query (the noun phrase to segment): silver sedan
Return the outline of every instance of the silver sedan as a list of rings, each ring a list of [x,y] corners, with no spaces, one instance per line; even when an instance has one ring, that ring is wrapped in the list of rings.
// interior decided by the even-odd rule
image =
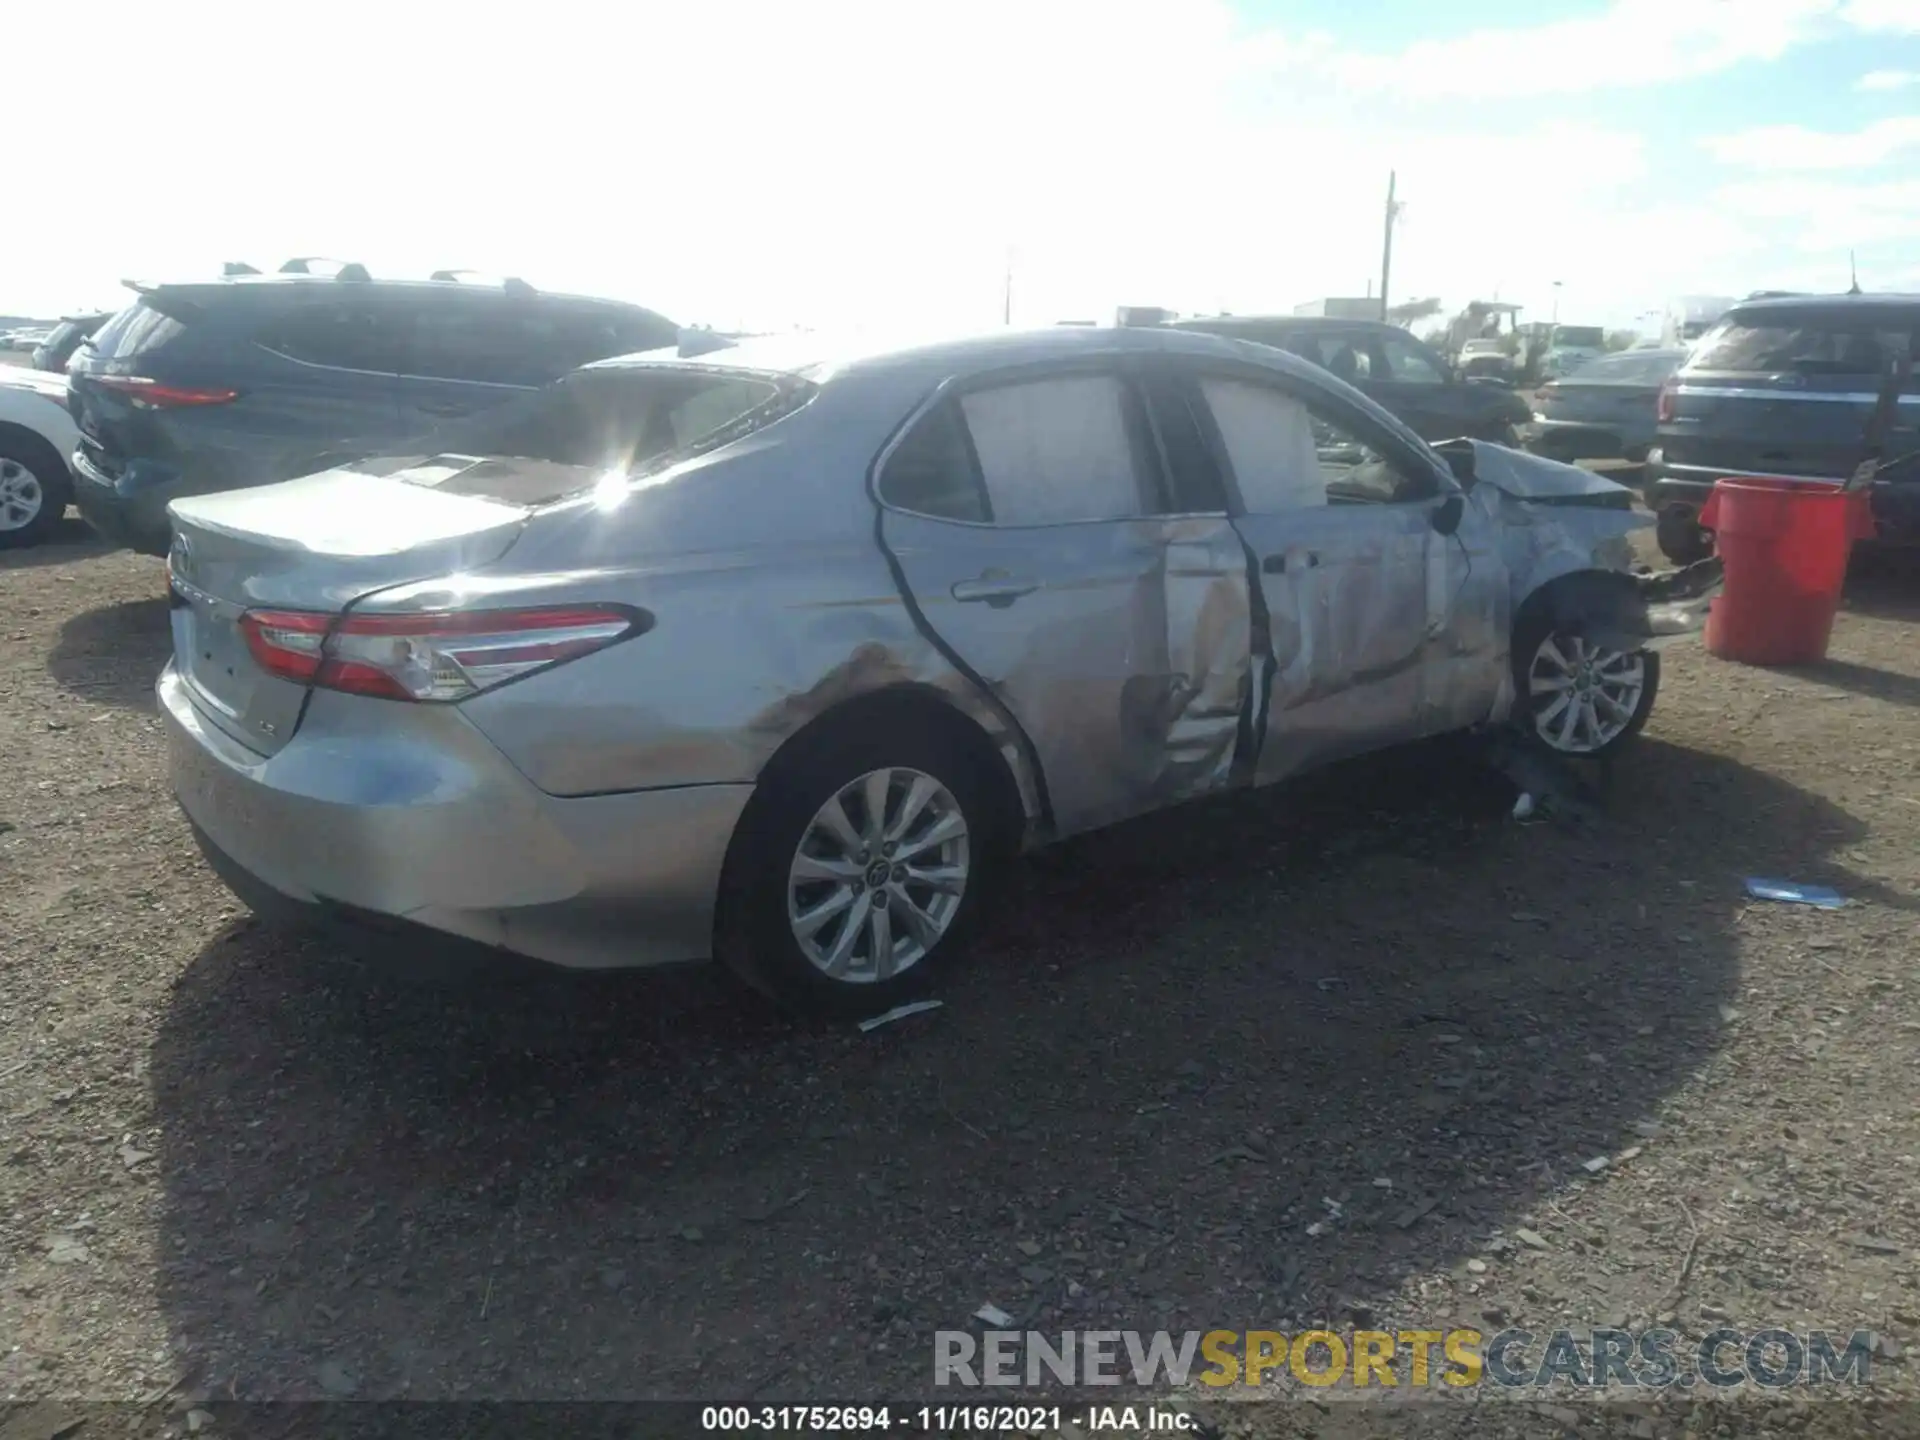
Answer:
[[[566,966],[606,968],[718,956],[760,989],[797,1006],[882,1008],[925,980],[990,912],[1002,862],[1020,850],[1223,790],[1268,784],[1347,755],[1514,717],[1541,743],[1574,754],[1610,752],[1644,724],[1658,684],[1656,596],[1626,569],[1628,532],[1644,524],[1622,488],[1577,469],[1472,441],[1431,447],[1351,387],[1279,350],[1176,330],[1070,327],[873,354],[784,338],[689,358],[642,356],[594,365],[416,456],[368,460],[277,485],[176,501],[170,566],[174,657],[158,682],[178,796],[214,866],[256,907],[421,925]]]

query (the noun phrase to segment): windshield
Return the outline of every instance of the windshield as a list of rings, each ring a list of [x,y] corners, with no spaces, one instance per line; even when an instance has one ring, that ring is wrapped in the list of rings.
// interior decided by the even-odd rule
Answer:
[[[640,473],[723,445],[774,422],[805,402],[815,387],[797,379],[698,367],[620,366],[580,370],[529,396],[435,433],[428,442],[431,453],[526,459],[594,470]]]
[[[1871,376],[1881,374],[1896,353],[1908,347],[1909,332],[1887,324],[1891,318],[1790,312],[1730,317],[1701,339],[1690,362],[1691,369],[1812,375]]]

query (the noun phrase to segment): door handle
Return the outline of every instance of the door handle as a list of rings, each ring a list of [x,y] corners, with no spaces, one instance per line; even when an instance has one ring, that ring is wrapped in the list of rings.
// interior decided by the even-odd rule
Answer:
[[[974,580],[956,582],[951,588],[952,597],[959,602],[983,602],[995,608],[1005,608],[1020,598],[1039,589],[1041,584],[1037,580],[1022,579],[995,572],[989,572]]]
[[[1265,557],[1262,562],[1262,572],[1269,574],[1284,574],[1287,569],[1287,556],[1283,553],[1275,553]],[[1317,552],[1307,551],[1302,556],[1307,568],[1314,568],[1318,566],[1320,558]]]

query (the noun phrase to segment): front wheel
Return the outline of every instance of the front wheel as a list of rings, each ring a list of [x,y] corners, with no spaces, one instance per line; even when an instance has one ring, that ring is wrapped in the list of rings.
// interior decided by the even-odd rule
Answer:
[[[830,1014],[877,1014],[924,987],[964,942],[982,905],[999,849],[987,787],[973,758],[937,734],[892,733],[862,724],[826,742],[763,783],[727,862],[715,941],[720,959],[751,986],[787,1008]]]
[[[1591,759],[1610,754],[1636,736],[1645,725],[1657,694],[1660,673],[1658,655],[1648,650],[1618,651],[1537,622],[1524,626],[1514,645],[1516,693],[1515,718],[1541,742],[1560,753]]]
[[[0,439],[0,548],[21,547],[39,542],[61,521],[70,497],[70,485],[65,466],[53,448],[31,436],[21,439]]]

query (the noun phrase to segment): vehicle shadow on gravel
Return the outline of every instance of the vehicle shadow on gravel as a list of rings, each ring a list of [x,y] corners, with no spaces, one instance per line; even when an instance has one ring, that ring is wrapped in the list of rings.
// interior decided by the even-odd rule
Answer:
[[[121,602],[82,612],[63,622],[58,640],[46,660],[47,672],[59,685],[89,701],[123,708],[150,709],[154,708],[153,684],[172,653],[168,601],[164,595],[150,599]]]
[[[1544,1208],[1588,1159],[1634,1146],[1669,1094],[1716,1052],[1736,998],[1743,873],[1850,881],[1823,857],[1861,834],[1853,817],[1768,775],[1648,738],[1617,767],[1607,821],[1593,829],[1513,823],[1511,789],[1441,744],[1346,766],[1286,789],[1203,805],[1087,837],[1022,864],[977,956],[949,981],[946,1008],[874,1031],[789,1024],[741,1005],[711,973],[403,981],[356,949],[245,924],[212,939],[179,979],[151,1057],[163,1197],[158,1287],[197,1384],[262,1395],[816,1398],[926,1394],[933,1336],[989,1301],[1040,1328],[1291,1328],[1317,1316],[1433,1326],[1480,1316],[1463,1263],[1523,1223],[1564,1253],[1603,1243]],[[1541,1296],[1541,1313],[1608,1320],[1608,1265],[1576,1297]],[[1388,1313],[1398,1284],[1434,1274],[1417,1314]]]
[[[109,553],[112,548],[102,537],[75,514],[68,513],[47,536],[29,547],[0,550],[0,569],[26,569],[60,565]]]

